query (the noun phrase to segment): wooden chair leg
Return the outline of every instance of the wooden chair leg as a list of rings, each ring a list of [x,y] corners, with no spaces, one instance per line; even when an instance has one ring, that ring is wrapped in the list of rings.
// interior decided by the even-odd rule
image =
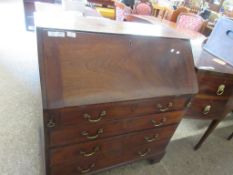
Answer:
[[[227,140],[231,140],[233,137],[233,132],[228,138]]]
[[[210,124],[208,128],[202,137],[196,145],[195,144],[194,150],[198,150],[201,146],[203,143],[213,131],[221,121],[222,120],[213,120]]]

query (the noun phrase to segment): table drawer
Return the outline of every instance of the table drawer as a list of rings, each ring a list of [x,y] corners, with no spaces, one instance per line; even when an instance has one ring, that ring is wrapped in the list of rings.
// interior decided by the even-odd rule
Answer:
[[[183,111],[176,111],[174,112],[157,114],[147,115],[149,116],[132,117],[128,119],[121,120],[107,121],[103,124],[99,124],[87,126],[69,126],[63,128],[55,129],[49,131],[50,139],[50,146],[66,145],[72,143],[79,143],[94,140],[101,138],[106,138],[106,137],[118,135],[135,131],[138,131],[152,128],[156,128],[167,125],[171,124],[178,123],[183,115]]]
[[[90,160],[73,162],[74,163],[54,166],[51,167],[51,175],[75,175],[88,173],[94,171],[108,167],[113,166],[117,164],[122,164],[133,160],[133,161],[144,158],[142,159],[148,158],[152,156],[158,155],[160,159],[161,159],[164,153],[164,148],[165,150],[167,143],[168,145],[168,140],[164,140],[156,143],[152,143],[145,145],[144,145],[137,147],[131,147],[133,148],[126,150],[128,151],[122,151],[117,154],[114,154],[114,156],[110,154],[106,154],[101,157],[101,159],[94,159]]]
[[[199,98],[196,97],[192,100],[191,105],[188,109],[185,115],[185,117],[189,118],[206,119],[217,119],[223,117],[222,115],[224,110],[224,107],[227,101],[225,100],[214,100]]]
[[[221,76],[211,75],[213,74],[201,73],[199,71],[198,76],[199,90],[199,94],[204,95],[208,95],[220,97],[229,97],[233,92],[233,78],[229,78]]]
[[[71,125],[83,125],[97,123],[103,123],[108,120],[122,119],[134,116],[146,115],[156,113],[160,113],[184,109],[190,98],[189,96],[183,96],[181,97],[170,97],[160,98],[145,100],[141,100],[125,102],[113,103],[94,105],[82,106],[78,107],[68,108],[46,112],[45,113],[45,126],[53,128],[56,128]],[[53,125],[48,124],[53,122]]]
[[[51,149],[49,153],[50,157],[50,165],[55,165],[67,162],[80,161],[84,161],[94,157],[96,158],[100,158],[104,155],[102,154],[107,154],[110,152],[116,152],[121,150],[130,149],[133,147],[159,141],[165,139],[170,139],[173,134],[174,133],[177,126],[178,125],[171,125],[169,126],[160,128],[152,129],[141,132],[137,132],[135,133],[118,136],[112,138],[102,139],[90,142],[63,147],[61,148]]]

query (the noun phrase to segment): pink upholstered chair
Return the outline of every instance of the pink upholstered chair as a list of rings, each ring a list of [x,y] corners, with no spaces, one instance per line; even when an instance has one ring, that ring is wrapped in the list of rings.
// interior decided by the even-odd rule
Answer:
[[[200,16],[195,14],[189,13],[180,13],[180,14],[177,19],[177,27],[187,29],[194,31],[200,32],[202,30],[203,26],[205,23],[204,19]]]
[[[135,5],[133,11],[134,14],[143,15],[152,15],[153,9],[152,4],[148,1],[141,1],[136,4]]]

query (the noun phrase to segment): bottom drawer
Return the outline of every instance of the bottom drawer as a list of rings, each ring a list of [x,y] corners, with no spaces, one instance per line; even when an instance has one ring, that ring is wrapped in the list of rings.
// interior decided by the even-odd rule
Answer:
[[[191,104],[191,105],[188,109],[185,114],[185,118],[189,118],[204,119],[217,119],[221,118],[224,111],[224,107],[226,103],[226,101],[224,100],[215,100],[200,98],[195,97],[192,101]]]
[[[170,139],[176,129],[177,125],[172,125],[164,127],[158,128],[137,132],[132,133],[113,137],[105,139],[101,139],[94,141],[90,141],[85,143],[77,144],[72,145],[59,148],[52,149],[49,151],[50,159],[50,164],[51,166],[78,161],[83,161],[88,160],[91,158],[97,158],[101,159],[104,155],[107,155],[117,153],[120,151],[131,149],[133,147],[159,141],[162,140],[166,140]]]
[[[166,147],[169,141],[170,140],[164,140],[154,143],[152,143],[144,145],[137,147],[132,147],[127,150],[124,151],[120,151],[119,154],[111,155],[104,155],[101,159],[95,160],[97,159],[92,159],[85,161],[81,161],[75,162],[71,164],[56,166],[51,167],[51,175],[74,175],[83,174],[103,169],[107,168],[111,166],[116,166],[119,164],[121,164],[136,160],[153,157],[157,158],[156,157],[156,155],[160,156],[160,158],[162,158],[161,154],[163,154]]]

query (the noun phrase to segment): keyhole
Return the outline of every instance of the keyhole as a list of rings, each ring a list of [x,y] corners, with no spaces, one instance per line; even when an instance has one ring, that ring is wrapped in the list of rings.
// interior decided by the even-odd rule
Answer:
[[[129,44],[129,46],[132,46],[132,41],[130,39]]]

